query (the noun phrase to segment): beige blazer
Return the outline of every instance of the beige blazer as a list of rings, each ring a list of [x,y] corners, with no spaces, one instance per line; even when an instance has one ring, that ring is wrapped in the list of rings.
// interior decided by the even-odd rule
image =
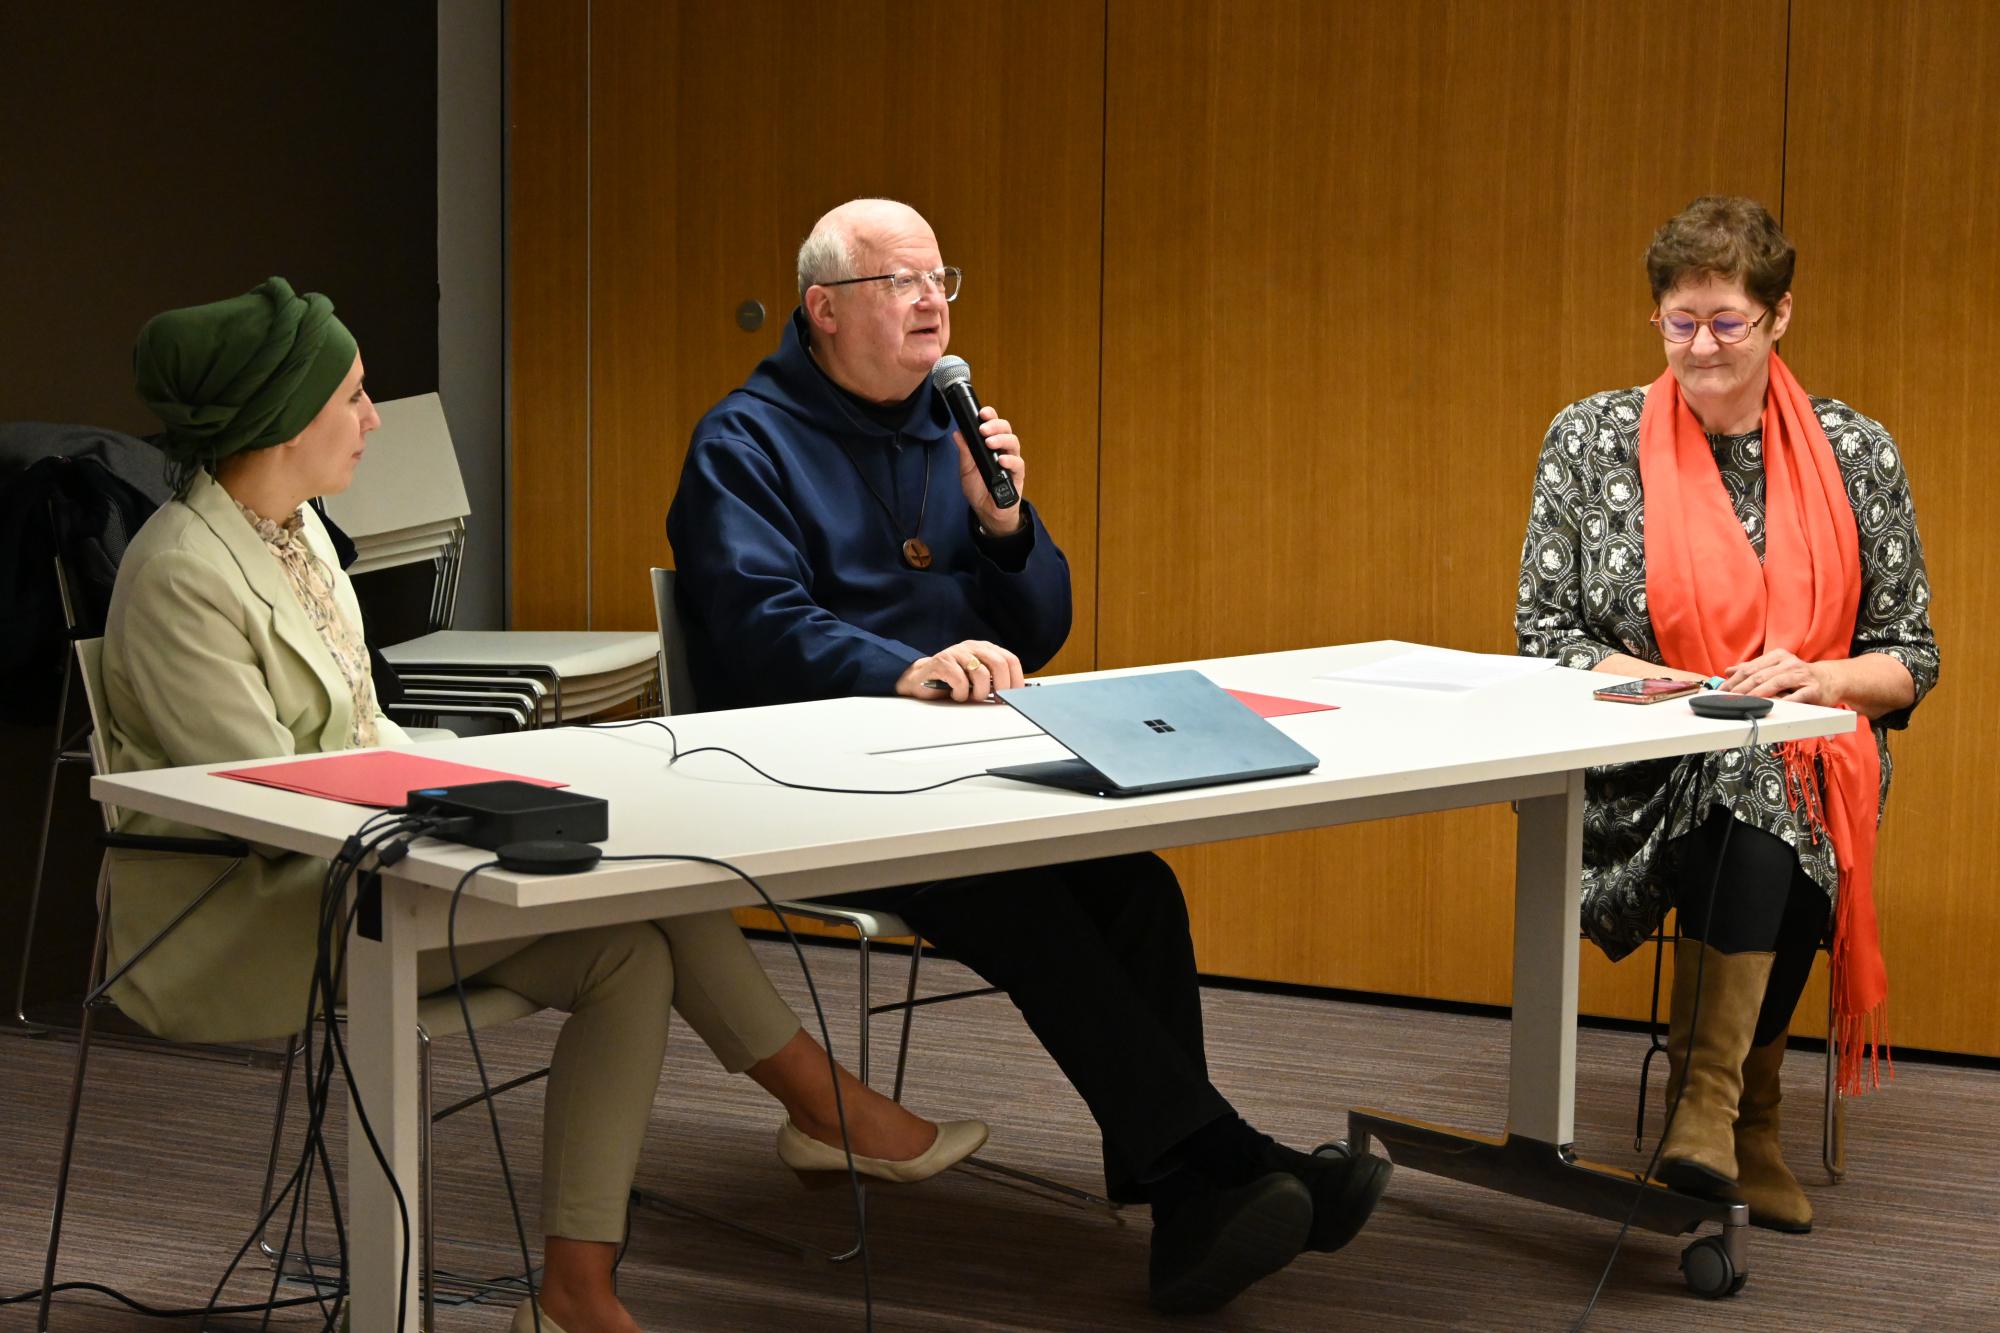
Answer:
[[[122,560],[107,618],[103,657],[106,748],[113,773],[345,749],[354,719],[352,694],[274,556],[220,485],[201,474],[184,501],[168,502],[142,527]],[[260,848],[230,875],[230,880],[114,987],[113,996],[124,1011],[154,1033],[182,1040],[233,1041],[289,1035],[300,1030],[306,1017],[318,905],[326,861]],[[113,969],[133,954],[230,864],[228,859],[113,850],[110,854],[109,955]],[[303,536],[333,573],[339,607],[359,627],[361,613],[323,525],[308,506]],[[124,814],[118,827],[127,832],[200,836],[203,831],[150,815]],[[408,741],[397,724],[377,716],[382,744]]]

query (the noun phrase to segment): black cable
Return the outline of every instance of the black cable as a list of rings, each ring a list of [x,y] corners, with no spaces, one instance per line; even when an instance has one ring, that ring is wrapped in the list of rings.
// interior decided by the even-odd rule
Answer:
[[[680,750],[677,736],[665,722],[655,717],[633,721],[591,725],[588,729],[619,729],[637,726],[657,726],[668,734],[672,747],[668,763],[669,769],[685,758],[704,753],[719,753],[735,759],[767,781],[784,788],[818,793],[893,796],[923,793],[988,775],[984,770],[960,775],[922,786],[903,789],[863,789],[823,786],[789,781],[772,775],[738,752],[721,746],[707,745],[684,751]]]
[[[864,1328],[873,1330],[872,1273],[867,1237],[864,1195],[853,1157],[839,1075],[824,1009],[800,942],[773,898],[754,877],[731,863],[717,858],[691,853],[644,853],[603,856],[602,862],[678,861],[709,865],[728,871],[750,886],[777,917],[799,963],[820,1029],[855,1210],[858,1254],[863,1278]],[[516,1193],[507,1161],[491,1087],[477,1043],[456,954],[455,915],[464,890],[477,873],[499,864],[497,860],[478,864],[465,871],[454,887],[447,922],[447,948],[456,992],[477,1071],[524,1260],[525,1279],[538,1333],[542,1328],[537,1292]]]
[[[398,1288],[398,1315],[396,1325],[398,1333],[408,1325],[409,1269],[413,1259],[412,1230],[408,1201],[388,1162],[366,1112],[336,1023],[329,1022],[327,1032],[349,1094],[351,1114],[361,1130],[397,1204],[402,1242],[402,1258]],[[342,949],[340,961],[328,985],[329,1016],[335,995],[335,987],[345,973],[346,953]],[[359,909],[359,895],[355,895],[356,900],[346,914],[341,939],[348,938],[353,917]],[[346,1267],[346,1249],[343,1237],[341,1256],[343,1271]],[[402,825],[386,836],[404,831]],[[334,1192],[329,1179],[329,1195]]]
[[[532,1316],[536,1333],[542,1333],[543,1327],[537,1285],[533,1277],[533,1265],[498,1118],[494,1095],[479,1046],[458,959],[455,932],[456,915],[465,887],[478,872],[501,864],[495,859],[479,863],[466,870],[453,889],[447,920],[447,952],[455,993],[478,1076],[520,1249]]]
[[[301,1030],[309,1034],[323,1002],[328,1019],[326,1045],[333,1039],[333,1015],[344,970],[344,951],[339,969],[334,969],[330,932],[346,896],[346,886],[366,858],[398,834],[409,820],[399,811],[372,814],[331,860],[323,882],[314,970],[309,982],[305,1017]],[[315,1072],[310,1040],[301,1044],[308,1121],[301,1143],[299,1163],[280,1192],[259,1218],[211,1292],[211,1304],[220,1300],[221,1292],[287,1196],[296,1188],[303,1194],[309,1185],[313,1161],[319,1161],[333,1217],[338,1255],[344,1273],[346,1261],[346,1234],[339,1208],[336,1178],[322,1138],[334,1058],[329,1046]],[[292,1215],[300,1219],[301,1246],[310,1279],[318,1280],[312,1271],[308,1240],[309,1213],[295,1197]],[[322,1292],[313,1298],[321,1304],[326,1329],[333,1329],[340,1311],[340,1296],[329,1310]],[[409,1226],[406,1206],[402,1214],[406,1268],[409,1245]],[[284,1243],[288,1246],[292,1228],[289,1219]],[[282,1269],[273,1278],[273,1296]],[[377,1158],[387,1168],[378,1147]],[[354,908],[346,914],[350,923]]]
[[[865,1211],[865,1196],[854,1161],[837,1064],[823,1005],[799,940],[777,903],[756,879],[736,865],[722,859],[691,853],[654,853],[604,856],[602,861],[678,861],[709,865],[728,871],[749,885],[778,920],[799,964],[821,1034],[855,1211],[857,1234],[857,1250],[863,1277],[864,1329],[873,1330],[872,1271]]]
[[[325,1315],[327,1328],[332,1329],[345,1288],[344,1282],[335,1285],[335,1306],[328,1310],[325,1291],[317,1290],[311,1295],[281,1299],[276,1296],[277,1273],[266,1301],[220,1305],[221,1292],[271,1218],[297,1188],[302,1198],[310,1181],[310,1164],[316,1155],[328,1179],[329,1193],[333,1191],[332,1170],[319,1130],[324,1114],[324,1076],[318,1110],[311,1124],[298,1166],[266,1207],[243,1244],[239,1248],[203,1307],[168,1309],[146,1305],[105,1284],[87,1281],[72,1281],[53,1284],[48,1295],[77,1290],[101,1294],[147,1317],[178,1319],[240,1314],[263,1314],[266,1325],[271,1312],[316,1303]],[[322,922],[325,926],[327,900],[340,901],[335,889],[342,889],[363,858],[387,840],[405,831],[408,821],[401,811],[384,811],[371,816],[330,863],[323,885]],[[316,958],[305,1023],[300,1030],[310,1032],[325,957]],[[43,1298],[42,1287],[0,1299],[0,1307]],[[309,1101],[313,1100],[310,1041],[300,1047],[308,1068],[304,1079]],[[403,1216],[406,1257],[409,1246],[407,1209]],[[399,824],[394,828],[378,825],[385,817]],[[293,1219],[300,1217],[299,1198],[294,1198]],[[331,1203],[339,1230],[338,1203],[334,1199]],[[345,1266],[344,1230],[341,1234],[342,1262]],[[376,838],[364,840],[370,832],[380,833]],[[291,1235],[291,1224],[288,1220],[286,1245]],[[377,1158],[387,1168],[378,1147]]]
[[[308,1121],[301,1145],[300,1164],[234,1256],[210,1298],[213,1302],[292,1188],[300,1190],[292,1215],[298,1217],[301,1252],[310,1282],[321,1285],[310,1258],[308,1197],[312,1164],[318,1161],[332,1216],[341,1271],[345,1271],[347,1254],[346,1231],[339,1203],[337,1176],[325,1147],[323,1133],[333,1070],[337,1061],[347,1076],[351,1105],[396,1198],[401,1221],[405,1279],[412,1245],[407,1203],[388,1168],[353,1082],[334,1019],[345,969],[345,952],[334,943],[345,940],[359,906],[359,893],[342,917],[348,884],[371,855],[378,855],[385,845],[428,822],[412,819],[402,811],[383,811],[369,817],[330,863],[323,884],[315,963],[310,983],[303,1031],[310,1033],[314,1017],[323,1011],[328,1017],[319,1068],[315,1071],[310,1040],[302,1044]],[[326,1329],[335,1328],[346,1286],[340,1282],[332,1307],[327,1307],[323,1292],[318,1295]],[[407,1280],[399,1298],[398,1328],[407,1322]],[[282,1275],[281,1270],[273,1278],[272,1293]],[[288,1218],[286,1246],[292,1229]]]
[[[1652,1155],[1636,1182],[1632,1199],[1591,1297],[1571,1329],[1571,1333],[1581,1333],[1599,1300],[1622,1249],[1641,1203],[1653,1186],[1651,1182],[1686,1088],[1689,1070],[1684,1067],[1680,1085],[1676,1087]],[[1725,823],[1718,845],[1703,920],[1711,920],[1731,829],[1736,821],[1733,813]],[[1698,1028],[1707,950],[1698,952],[1693,1001],[1688,1020],[1688,1042],[1690,1058]],[[1746,763],[1759,744],[1760,724],[1753,716],[1746,748]],[[1699,779],[1691,779],[1682,785],[1684,791],[1700,792]],[[1696,770],[1705,773],[1710,756],[1704,754]],[[1662,819],[1671,821],[1671,797]]]
[[[173,1319],[186,1319],[218,1314],[223,1315],[250,1314],[294,1307],[321,1301],[320,1295],[299,1296],[271,1302],[223,1306],[213,1305],[195,1308],[163,1308],[148,1306],[105,1284],[90,1281],[75,1280],[56,1283],[50,1290],[52,1295],[75,1290],[103,1295],[148,1318]],[[41,1287],[0,1299],[0,1307],[39,1300],[43,1293]]]

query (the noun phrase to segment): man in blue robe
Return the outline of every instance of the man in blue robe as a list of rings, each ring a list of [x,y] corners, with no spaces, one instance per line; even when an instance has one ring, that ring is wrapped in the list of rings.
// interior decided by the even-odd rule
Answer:
[[[701,708],[727,708],[856,695],[899,695],[936,704],[979,703],[1043,666],[1060,648],[1072,623],[1069,567],[1027,496],[1027,465],[1012,426],[988,406],[979,432],[1023,498],[1008,509],[996,506],[928,373],[947,347],[960,272],[943,264],[934,233],[918,213],[890,200],[854,200],[823,216],[799,251],[799,300],[777,350],[697,424],[668,522],[694,686]],[[1103,1135],[1107,1193],[1120,1202],[1150,1201],[1155,1220],[1149,1279],[1154,1306],[1169,1313],[1215,1309],[1304,1250],[1336,1250],[1360,1230],[1389,1179],[1386,1160],[1298,1154],[1250,1128],[1207,1078],[1197,975],[1185,904],[1171,868],[1150,853],[848,896],[892,911],[1009,996],[1088,1105]]]

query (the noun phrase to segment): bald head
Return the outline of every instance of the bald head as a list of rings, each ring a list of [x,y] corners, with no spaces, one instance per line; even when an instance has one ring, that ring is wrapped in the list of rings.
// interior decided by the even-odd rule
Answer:
[[[839,385],[873,402],[899,401],[914,392],[948,344],[950,330],[948,302],[937,281],[916,282],[913,295],[896,293],[888,282],[847,282],[906,271],[932,275],[942,268],[936,235],[918,211],[898,201],[872,198],[848,201],[822,215],[799,250],[797,273],[801,304],[810,328],[810,347],[815,360]]]
[[[799,249],[797,264],[798,289],[802,302],[809,286],[863,274],[860,266],[902,237],[921,236],[935,249],[935,236],[925,219],[910,206],[890,199],[866,198],[846,202],[823,214]]]

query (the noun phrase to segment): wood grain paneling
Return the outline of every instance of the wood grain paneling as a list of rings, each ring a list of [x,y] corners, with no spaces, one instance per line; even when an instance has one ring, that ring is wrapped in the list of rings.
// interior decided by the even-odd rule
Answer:
[[[1691,17],[1677,5],[1359,4],[1114,1],[1108,31],[1100,665],[1110,666],[1387,637],[1510,652],[1513,593],[1533,459],[1547,421],[1567,400],[1658,373],[1640,257],[1655,225],[1692,196],[1715,188],[1778,196],[1782,160],[1785,6],[1776,0]],[[1492,1003],[1508,998],[1513,826],[1501,809],[1178,852],[1207,971]],[[1628,1010],[1650,981],[1650,968],[1592,966],[1588,1006]],[[1727,115],[1694,89],[1731,88]]]
[[[953,307],[952,350],[973,363],[982,396],[1016,423],[1030,464],[1028,490],[1076,569],[1076,624],[1059,668],[1093,666],[1103,34],[1102,6],[1054,1],[919,8],[885,2],[808,6],[781,0],[718,6],[599,0],[592,6],[591,267],[593,625],[602,628],[645,627],[653,620],[646,565],[667,561],[663,524],[694,421],[770,352],[796,300],[794,257],[800,240],[824,210],[852,196],[883,195],[908,200],[932,221],[947,261],[966,268],[965,292]],[[762,330],[745,334],[733,321],[738,304],[754,298],[770,313]]]
[[[1915,484],[1945,646],[1955,665],[1992,656],[2000,587],[1974,462],[1983,368],[1999,360],[2000,17],[1984,3],[1764,0],[1695,12],[1677,4],[1456,0],[1125,0],[964,5],[936,12],[891,5],[551,3],[511,6],[515,118],[511,181],[516,623],[650,625],[644,567],[666,557],[662,522],[693,421],[767,353],[793,300],[792,252],[819,211],[855,194],[892,194],[923,209],[968,277],[953,341],[1028,443],[1032,493],[1073,560],[1079,618],[1059,668],[1111,666],[1393,636],[1484,650],[1510,651],[1512,595],[1535,448],[1553,412],[1586,392],[1650,380],[1660,367],[1640,258],[1655,226],[1698,193],[1746,192],[1776,207],[1801,247],[1797,314],[1785,351],[1810,388],[1844,397],[1897,431]],[[1503,1004],[1509,993],[1512,817],[1485,810],[1178,852],[1205,970],[1249,977]],[[1982,801],[1992,730],[1949,684],[1895,743],[1898,771],[1878,870],[1900,1042],[2000,1055],[2000,994],[1983,981],[2000,942],[2000,823]],[[1649,953],[1615,967],[1585,948],[1583,1009],[1642,1017],[1652,976]],[[1822,1031],[1824,984],[1815,979],[1797,1030]],[[757,334],[732,322],[745,298],[770,312]]]
[[[581,535],[588,529],[590,502],[588,334],[588,123],[589,53],[586,0],[543,0],[508,6],[509,135],[508,208],[508,356],[510,443],[509,623],[516,628],[574,629],[586,625],[589,613],[588,555]]]
[[[2000,357],[2000,109],[2000,9],[1976,1],[1898,5],[1802,0],[1794,6],[1785,223],[1799,250],[1794,319],[1784,352],[1808,390],[1841,398],[1894,432],[1910,475],[1934,595],[1933,620],[1946,659],[1942,685],[1891,743],[1897,768],[1877,860],[1877,895],[1890,976],[1892,1033],[1906,1044],[2000,1055],[2000,992],[1989,981],[2000,946],[2000,821],[1991,802],[1995,730],[1983,692],[1970,687],[1981,665],[2000,657],[2000,575],[1990,497],[1992,369]]]

